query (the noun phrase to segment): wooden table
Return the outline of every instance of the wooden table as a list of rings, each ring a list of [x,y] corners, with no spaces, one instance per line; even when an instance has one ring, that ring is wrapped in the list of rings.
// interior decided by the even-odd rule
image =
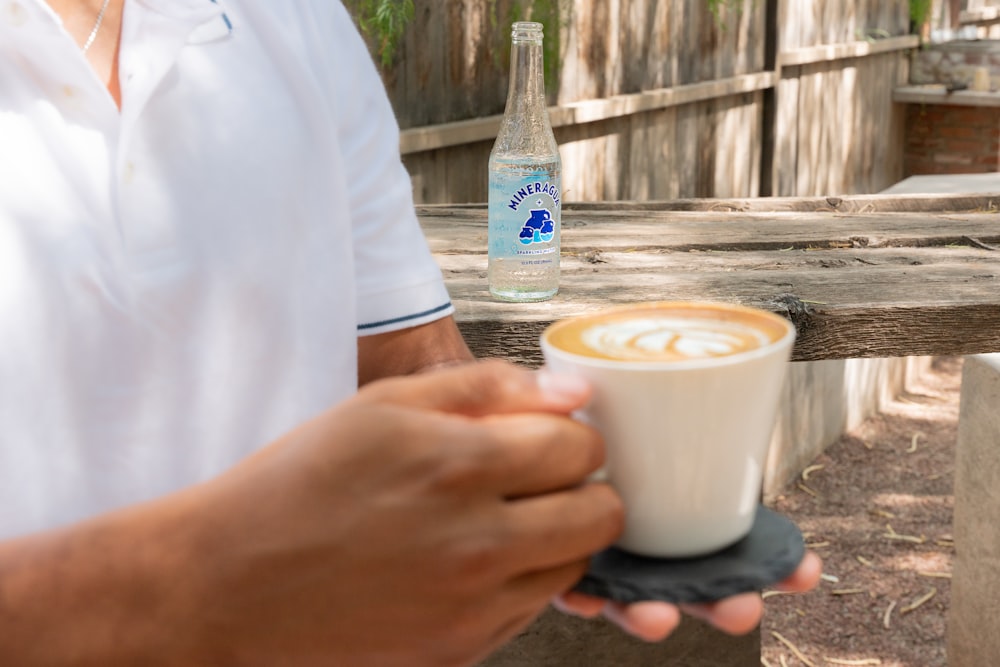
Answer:
[[[700,200],[643,203],[623,202],[566,205],[562,221],[562,275],[560,293],[550,302],[513,305],[491,300],[486,287],[487,214],[483,205],[421,207],[418,212],[432,249],[443,270],[463,332],[477,356],[499,356],[532,365],[541,363],[538,338],[542,328],[556,319],[620,303],[671,299],[732,301],[783,313],[795,322],[799,332],[792,358],[798,360],[925,355],[959,355],[1000,351],[1000,196],[896,196],[802,199]],[[733,639],[689,621],[663,645],[643,645],[604,625],[566,618],[552,613],[486,663],[490,667],[585,665],[592,667],[627,665],[735,666],[759,663],[759,634]]]
[[[478,355],[511,357],[530,363],[539,363],[538,334],[552,320],[614,304],[663,299],[700,299],[732,301],[787,314],[800,329],[793,360],[981,353],[1000,349],[1000,198],[983,196],[865,197],[818,199],[699,200],[651,203],[624,202],[566,205],[562,223],[562,276],[559,294],[551,301],[534,304],[510,304],[491,300],[486,285],[487,220],[485,206],[429,206],[418,209],[421,222],[446,278],[463,332]]]

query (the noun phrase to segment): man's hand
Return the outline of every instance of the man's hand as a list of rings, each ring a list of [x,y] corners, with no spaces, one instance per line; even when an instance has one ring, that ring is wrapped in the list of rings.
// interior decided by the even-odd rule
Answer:
[[[205,487],[203,500],[213,527],[211,577],[198,582],[203,588],[191,613],[189,665],[206,655],[230,655],[235,664],[316,664],[439,667],[470,664],[484,657],[528,624],[556,595],[570,588],[583,574],[589,555],[614,541],[622,528],[621,501],[607,485],[583,483],[604,461],[598,433],[566,416],[589,398],[587,386],[525,371],[500,362],[483,362],[413,377],[374,382],[353,398],[301,427]]]
[[[624,605],[582,594],[571,592],[553,599],[553,606],[567,614],[590,618],[601,615],[618,625],[627,632],[646,641],[658,641],[669,635],[679,624],[682,612],[707,622],[728,634],[744,634],[755,628],[760,622],[764,610],[761,596],[754,593],[741,594],[710,604],[690,604],[678,606],[659,602],[646,602]],[[819,582],[822,566],[820,558],[813,552],[808,552],[793,574],[778,584],[775,589],[786,592],[805,592],[814,588]]]

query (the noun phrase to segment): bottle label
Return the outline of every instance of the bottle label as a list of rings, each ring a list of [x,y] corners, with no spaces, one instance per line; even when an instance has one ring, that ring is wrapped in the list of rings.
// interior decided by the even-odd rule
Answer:
[[[558,178],[549,180],[547,171],[494,173],[490,177],[489,232],[489,254],[491,258],[520,258],[524,266],[540,266],[558,262],[560,213],[560,194]]]

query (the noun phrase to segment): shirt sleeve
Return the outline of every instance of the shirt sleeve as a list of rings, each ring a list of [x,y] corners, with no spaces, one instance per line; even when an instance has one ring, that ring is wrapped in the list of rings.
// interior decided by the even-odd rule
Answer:
[[[347,188],[353,235],[359,336],[382,333],[427,323],[451,314],[454,310],[443,281],[441,271],[430,252],[414,211],[411,180],[401,160],[399,149],[399,128],[383,85],[370,54],[341,3],[331,3],[336,13],[337,37],[330,43],[339,44],[336,87],[338,120],[338,140],[348,179]]]

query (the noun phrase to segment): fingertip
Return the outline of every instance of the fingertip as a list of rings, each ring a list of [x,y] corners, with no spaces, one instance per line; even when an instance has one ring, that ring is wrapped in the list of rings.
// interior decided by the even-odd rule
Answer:
[[[759,594],[754,593],[737,596],[732,600],[720,602],[720,608],[716,610],[718,622],[717,626],[725,632],[736,635],[742,635],[751,631],[759,625],[762,619],[764,610],[763,601]]]
[[[569,411],[583,407],[589,401],[592,391],[590,383],[582,377],[572,375],[555,373],[545,367],[535,373],[536,383],[543,399],[549,402],[553,408]]]
[[[604,599],[571,591],[552,598],[551,605],[561,612],[570,615],[585,618],[593,618],[601,614],[602,611],[608,601]]]
[[[787,578],[775,586],[776,589],[786,592],[806,592],[815,588],[819,583],[822,572],[822,560],[814,551],[807,551],[796,570]]]
[[[610,603],[605,606],[602,613],[609,620],[617,625],[630,635],[648,642],[655,642],[663,640],[673,632],[680,623],[681,619],[680,610],[674,605],[662,602],[639,602],[627,605],[616,603]]]
[[[682,605],[682,609],[686,613],[709,623],[725,633],[733,635],[741,635],[749,632],[759,625],[763,614],[763,602],[759,594],[753,593],[743,593],[709,604]]]

